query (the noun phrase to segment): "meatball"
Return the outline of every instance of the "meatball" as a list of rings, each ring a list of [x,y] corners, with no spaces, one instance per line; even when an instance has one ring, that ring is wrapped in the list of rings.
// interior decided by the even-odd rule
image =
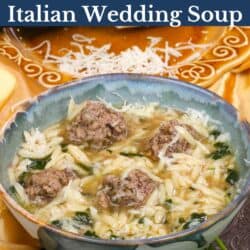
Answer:
[[[121,178],[113,175],[109,175],[104,178],[102,190],[99,191],[97,195],[99,205],[103,208],[114,208],[118,207],[132,208],[136,208],[140,207],[144,205],[151,194],[157,186],[157,183],[150,178],[147,174],[139,170],[132,170],[125,179],[122,180]]]
[[[37,173],[35,173],[28,177],[24,185],[25,190],[30,200],[34,202],[35,203],[42,205],[47,203],[57,196],[58,192],[65,186],[69,183],[69,181],[75,177],[74,173],[70,170],[66,169],[62,170],[51,169],[47,169]]]
[[[193,137],[197,139],[199,136],[198,132],[190,126],[186,124],[181,123],[176,120],[171,120],[162,124],[158,130],[154,135],[149,141],[148,147],[151,152],[152,155],[156,158],[160,157],[159,156],[160,151],[164,148],[164,145],[169,144],[171,144],[166,148],[165,155],[169,157],[174,153],[181,153],[185,152],[189,149],[190,145],[184,138],[180,138],[176,141],[172,143],[171,143],[176,135],[177,133],[176,126],[179,126],[185,128]]]
[[[111,145],[115,142],[123,139],[127,136],[128,130],[126,122],[122,114],[106,107],[103,103],[96,101],[87,101],[85,107],[81,111],[67,127],[66,132],[68,140],[72,143],[78,145],[86,143],[93,149],[98,150],[107,147]]]

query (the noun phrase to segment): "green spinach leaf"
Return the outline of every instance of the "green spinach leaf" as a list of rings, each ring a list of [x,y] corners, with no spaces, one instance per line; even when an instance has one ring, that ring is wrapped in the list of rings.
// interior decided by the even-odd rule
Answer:
[[[8,190],[9,194],[13,197],[16,197],[18,195],[15,187],[14,186],[10,186]]]
[[[43,170],[48,162],[50,161],[51,156],[49,156],[43,159],[34,159],[30,160],[32,161],[27,167],[28,170]]]
[[[81,163],[76,164],[81,168],[87,172],[91,175],[93,174],[93,167],[85,165]]]
[[[172,207],[173,203],[172,199],[166,199],[164,203],[165,207],[169,209]]]
[[[144,224],[144,217],[142,217],[138,220],[138,224]]]
[[[96,233],[93,231],[87,230],[84,234],[85,236],[95,238],[99,238],[98,234],[97,236]]]
[[[198,225],[203,222],[207,219],[207,215],[204,213],[193,213],[192,215],[191,213],[190,220],[188,222],[183,225],[183,229],[188,229]]]
[[[228,174],[226,178],[226,182],[227,182],[232,185],[234,185],[239,179],[239,172],[237,170],[233,169],[229,169],[228,172]]]
[[[63,225],[63,222],[59,220],[53,220],[55,221],[51,221],[50,224],[55,227],[61,229]]]
[[[218,142],[214,144],[214,146],[216,150],[209,155],[212,159],[217,160],[222,158],[227,155],[231,154],[231,152],[228,144],[222,142]]]
[[[23,186],[25,183],[27,179],[31,174],[28,172],[23,172],[18,178],[18,183],[19,183]]]
[[[125,238],[121,237],[120,237],[114,234],[111,234],[110,236],[110,240],[117,240],[121,239],[121,240]]]
[[[93,219],[91,217],[90,213],[87,211],[83,212],[76,212],[73,218],[74,221],[80,224],[87,225],[91,225],[89,226],[93,225]]]
[[[135,153],[120,152],[120,155],[128,157],[144,157],[144,155],[143,154]]]
[[[209,134],[213,136],[215,139],[219,136],[220,136],[221,132],[219,130],[215,129],[213,130],[212,130]]]
[[[185,219],[182,217],[179,218],[179,223],[182,224],[185,222]]]

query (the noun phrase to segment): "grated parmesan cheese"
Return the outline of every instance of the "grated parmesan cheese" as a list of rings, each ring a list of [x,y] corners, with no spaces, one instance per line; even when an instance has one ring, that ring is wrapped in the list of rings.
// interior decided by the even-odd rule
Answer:
[[[157,75],[167,75],[174,78],[177,78],[178,72],[178,67],[183,64],[181,62],[174,65],[169,65],[170,58],[180,58],[184,54],[181,52],[191,50],[195,54],[185,59],[185,63],[189,62],[200,57],[202,50],[208,48],[212,44],[193,44],[190,39],[188,42],[177,43],[174,47],[170,47],[168,41],[165,41],[165,47],[156,47],[162,39],[161,37],[148,37],[149,44],[144,50],[137,46],[133,46],[127,49],[122,51],[118,54],[111,52],[111,44],[105,44],[100,47],[96,47],[91,44],[96,38],[90,38],[80,34],[73,34],[71,45],[72,49],[61,48],[60,51],[66,53],[62,56],[58,56],[51,54],[51,44],[49,40],[44,41],[30,50],[32,51],[39,50],[43,47],[46,47],[46,52],[43,61],[44,64],[48,64],[57,65],[60,71],[70,74],[75,78],[80,78],[94,75],[112,73],[137,73]]]

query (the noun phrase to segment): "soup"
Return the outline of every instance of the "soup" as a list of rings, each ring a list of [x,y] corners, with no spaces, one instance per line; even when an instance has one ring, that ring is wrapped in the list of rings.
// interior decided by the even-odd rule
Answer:
[[[10,192],[15,199],[37,219],[60,229],[81,235],[112,240],[121,239],[146,238],[161,236],[193,227],[205,221],[211,216],[222,210],[235,195],[238,176],[237,164],[231,147],[229,134],[218,129],[218,122],[212,120],[205,114],[192,110],[182,111],[160,106],[156,103],[144,104],[124,104],[121,108],[103,101],[88,101],[78,104],[71,100],[69,104],[68,114],[65,120],[48,128],[42,132],[38,129],[24,132],[24,140],[9,170],[9,175],[11,183]]]

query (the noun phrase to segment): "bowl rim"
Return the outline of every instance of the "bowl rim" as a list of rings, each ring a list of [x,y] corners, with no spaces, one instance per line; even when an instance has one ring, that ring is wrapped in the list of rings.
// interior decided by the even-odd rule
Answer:
[[[176,233],[172,233],[162,236],[147,238],[140,238],[121,240],[123,239],[112,240],[108,239],[94,238],[83,236],[56,228],[48,224],[38,220],[14,200],[0,182],[0,194],[7,206],[11,207],[16,212],[27,219],[28,221],[37,225],[40,229],[44,229],[70,239],[102,245],[123,246],[127,246],[150,245],[174,242],[181,238],[185,238],[197,233],[199,234],[226,218],[236,209],[241,207],[250,193],[250,176],[249,176],[246,184],[237,197],[230,202],[225,208],[218,213],[212,216],[204,222],[196,226],[189,229],[186,229]],[[120,73],[116,73],[114,74],[104,74],[92,76],[77,80],[68,82],[50,89],[35,97],[29,101],[27,106],[25,106],[24,110],[18,112],[7,122],[2,132],[3,137],[7,131],[11,130],[11,126],[15,121],[19,115],[28,112],[41,101],[47,97],[58,93],[67,89],[76,88],[86,83],[91,84],[92,81],[101,80],[110,80],[114,81],[125,80],[129,81],[142,80],[151,80],[163,85],[167,83],[185,87],[201,93],[203,94],[212,96],[215,100],[219,101],[232,110],[237,121],[249,135],[247,139],[250,146],[250,128],[248,122],[243,120],[243,121],[238,120],[237,109],[230,104],[215,93],[207,89],[205,89],[197,85],[180,80],[158,76],[140,74]],[[110,81],[106,81],[103,85],[108,85]]]

